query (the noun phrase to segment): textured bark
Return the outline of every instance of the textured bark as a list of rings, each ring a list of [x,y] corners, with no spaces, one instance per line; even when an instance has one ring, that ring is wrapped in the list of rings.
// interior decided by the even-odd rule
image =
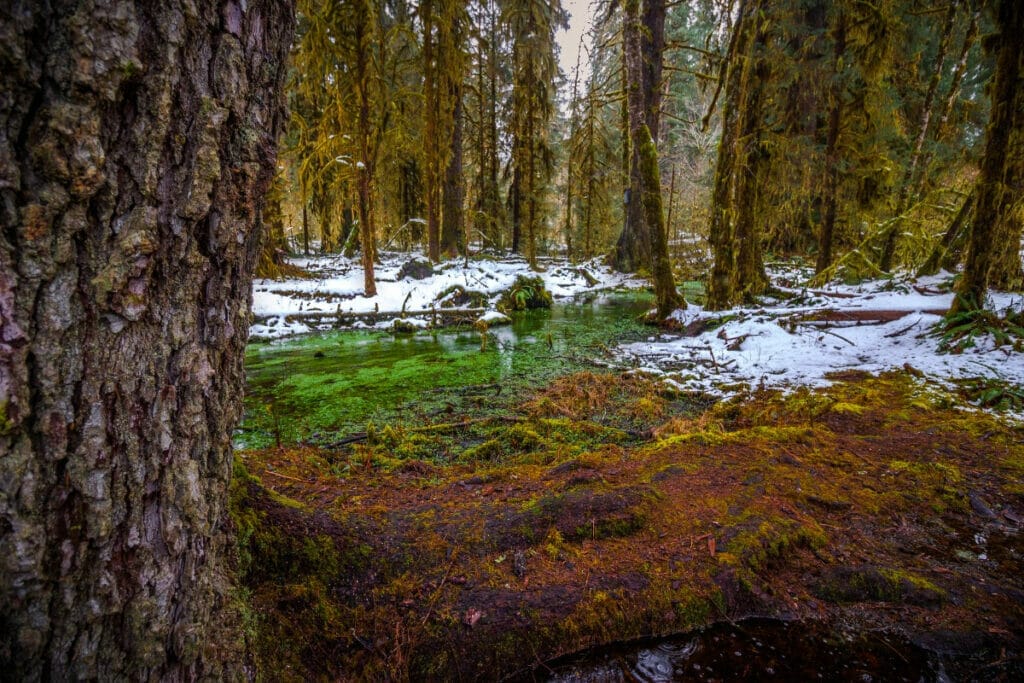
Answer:
[[[980,175],[976,188],[977,201],[964,270],[950,314],[972,310],[983,305],[988,287],[993,280],[1003,287],[1006,280],[1020,282],[1021,264],[1019,254],[1021,227],[1021,214],[1024,210],[1024,126],[1024,91],[1018,86],[1024,69],[1024,5],[1016,0],[1001,0],[997,9],[998,33],[991,42],[997,59],[990,92],[992,105]],[[1007,250],[1012,250],[1011,255],[1004,255]]]
[[[178,680],[237,677],[240,635],[231,626],[227,575],[226,491],[231,471],[231,434],[240,414],[242,366],[260,209],[275,168],[276,137],[286,119],[281,92],[294,23],[292,3],[269,0],[201,2],[17,2],[0,5],[0,66],[5,78],[0,103],[0,570],[0,672],[18,680]]]
[[[376,240],[373,209],[373,185],[376,154],[371,150],[372,124],[370,117],[370,92],[371,82],[370,51],[374,42],[371,8],[365,0],[354,2],[354,21],[353,32],[357,47],[354,76],[357,105],[357,133],[360,158],[358,167],[357,182],[359,221],[359,237],[361,249],[361,263],[364,275],[364,296],[371,297],[376,295],[374,264],[376,253]]]
[[[644,0],[642,12],[638,1],[634,8],[632,0],[624,2],[625,22],[630,22],[630,16],[640,23],[633,29],[624,28],[624,62],[627,41],[633,40],[638,59],[632,70],[627,66],[626,79],[635,81],[642,100],[643,124],[647,125],[656,146],[660,128],[660,121],[666,4],[665,0]],[[633,272],[642,268],[654,269],[653,241],[657,238],[644,218],[645,214],[640,202],[631,201],[625,208],[625,222],[613,255],[613,266],[623,272]],[[633,143],[629,149],[629,193],[631,198],[639,198],[643,191],[643,179],[640,171],[641,151]],[[626,32],[636,30],[632,39],[626,37]],[[636,133],[630,121],[629,128],[632,134]]]
[[[844,102],[839,75],[842,70],[842,62],[846,47],[846,18],[840,11],[834,31],[833,62],[834,82],[831,97],[831,104],[825,156],[825,179],[822,200],[824,216],[819,231],[819,249],[816,265],[816,273],[821,273],[832,265],[833,257],[833,246],[838,210],[841,157],[839,146],[839,140],[842,126]]]
[[[630,146],[635,152],[636,173],[639,178],[639,191],[636,198],[643,211],[643,221],[648,237],[651,256],[651,270],[656,297],[658,318],[664,319],[681,304],[686,306],[676,289],[668,253],[668,245],[665,227],[657,149],[648,122],[651,112],[646,108],[651,98],[645,90],[649,85],[643,75],[647,65],[641,38],[647,26],[641,25],[638,15],[638,0],[626,0],[624,7],[624,26],[623,33],[625,65],[627,70],[627,100],[629,107],[629,132]]]
[[[738,16],[730,46],[730,59],[725,74],[725,100],[722,113],[722,135],[719,145],[712,199],[709,237],[714,255],[714,261],[708,283],[707,307],[713,311],[731,307],[739,298],[736,286],[738,254],[737,233],[739,175],[745,172],[743,165],[742,135],[746,113],[744,105],[751,73],[749,52],[753,44],[758,3],[741,0]]]
[[[448,257],[456,257],[463,247],[465,231],[464,226],[463,140],[463,107],[460,82],[455,79],[448,79],[449,95],[454,103],[453,116],[453,125],[449,157],[445,172],[443,191],[443,209],[440,240],[440,250]]]
[[[735,296],[749,302],[768,288],[768,281],[763,262],[763,232],[761,226],[763,206],[761,196],[766,182],[770,159],[764,143],[765,132],[763,109],[771,77],[771,70],[764,54],[768,35],[760,21],[749,65],[751,73],[744,98],[739,167],[743,170],[737,173],[735,238],[737,243],[735,281],[733,288]]]
[[[438,123],[439,113],[438,86],[438,77],[435,53],[436,49],[434,37],[434,16],[432,0],[423,0],[419,8],[423,29],[423,43],[422,48],[424,80],[423,85],[423,113],[424,117],[423,154],[423,180],[427,227],[427,254],[429,259],[435,263],[440,261],[440,198],[439,194],[440,160],[441,153],[439,144]]]

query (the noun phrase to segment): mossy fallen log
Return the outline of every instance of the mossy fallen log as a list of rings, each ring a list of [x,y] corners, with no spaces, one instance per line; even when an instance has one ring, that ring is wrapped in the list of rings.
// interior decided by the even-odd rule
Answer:
[[[373,323],[385,320],[415,318],[429,318],[432,326],[443,325],[466,322],[472,323],[489,309],[483,308],[433,308],[414,311],[367,311],[363,312],[343,311],[306,311],[291,313],[284,315],[278,314],[253,316],[253,324],[265,324],[272,320],[284,319],[287,323],[300,322],[316,325],[330,324],[335,327],[344,327],[358,321]]]

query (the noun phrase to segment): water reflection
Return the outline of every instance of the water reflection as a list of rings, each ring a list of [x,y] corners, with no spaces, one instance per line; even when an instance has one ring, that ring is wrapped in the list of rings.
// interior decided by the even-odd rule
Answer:
[[[683,636],[668,638],[658,642],[620,646],[586,654],[537,673],[538,678],[560,683],[663,683],[675,681],[854,681],[865,683],[876,681],[934,681],[940,683],[950,680],[939,658],[897,635],[871,632],[858,634],[832,631],[818,624],[796,623],[765,619],[753,619],[733,624],[718,625]]]
[[[469,411],[478,416],[507,409],[512,400],[521,400],[530,389],[542,386],[557,376],[588,368],[618,342],[638,339],[650,334],[635,319],[651,306],[652,297],[645,293],[633,292],[596,296],[586,301],[556,304],[550,311],[533,311],[515,316],[512,326],[490,328],[483,352],[479,333],[468,327],[396,336],[381,331],[339,331],[250,345],[246,355],[247,388],[245,417],[235,445],[256,448],[280,441],[329,442],[338,435],[365,429],[368,422],[395,424],[449,419],[450,415]]]

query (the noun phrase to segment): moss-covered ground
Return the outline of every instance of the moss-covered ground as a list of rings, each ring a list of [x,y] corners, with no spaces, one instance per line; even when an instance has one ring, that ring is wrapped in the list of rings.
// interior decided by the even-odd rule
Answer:
[[[516,312],[510,327],[462,327],[398,335],[381,331],[341,331],[249,345],[246,355],[247,385],[245,415],[238,443],[249,448],[300,442],[327,444],[341,436],[365,430],[368,423],[399,425],[419,425],[444,419],[449,414],[472,412],[476,416],[502,414],[529,392],[546,385],[555,377],[594,366],[610,357],[608,347],[618,342],[643,339],[652,333],[635,319],[651,306],[652,297],[644,292],[603,293],[599,302],[558,303],[551,308]]]
[[[461,413],[423,424],[377,424],[363,440],[333,449],[304,446],[240,451],[231,501],[255,662],[265,680],[496,680],[530,676],[543,662],[586,647],[673,632],[749,615],[818,620],[863,629],[895,629],[935,650],[972,655],[987,663],[1020,660],[1024,629],[1024,578],[1020,526],[1024,512],[1024,429],[984,412],[960,410],[949,396],[904,373],[877,378],[848,373],[828,389],[756,393],[713,405],[666,393],[663,386],[633,376],[581,373],[563,378],[500,414]]]

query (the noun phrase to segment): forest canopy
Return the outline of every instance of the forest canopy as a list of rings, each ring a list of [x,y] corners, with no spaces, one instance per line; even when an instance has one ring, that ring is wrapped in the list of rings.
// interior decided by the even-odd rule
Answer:
[[[537,255],[561,254],[575,261],[604,256],[620,271],[658,275],[659,237],[665,244],[660,280],[704,280],[712,309],[749,301],[767,289],[765,257],[802,257],[814,263],[820,280],[874,277],[900,269],[931,273],[963,263],[976,219],[990,116],[1004,110],[991,97],[1013,98],[1012,90],[997,91],[996,66],[1004,50],[1008,69],[1020,47],[995,8],[976,1],[887,0],[877,3],[806,0],[720,0],[593,3],[575,67],[568,74],[558,67],[559,35],[569,15],[557,0],[301,1],[288,93],[292,115],[271,200],[269,250],[362,254],[367,294],[372,294],[375,248],[421,249],[433,260],[482,253],[519,253],[537,268]],[[1021,287],[1019,200],[1008,190],[992,223],[986,284],[1009,290]],[[645,211],[641,125],[648,127],[657,178],[658,209]],[[991,120],[1005,135],[1004,147],[1019,149],[1020,107],[1006,101],[1006,116]],[[989,167],[1007,190],[1020,185],[1019,153]]]

